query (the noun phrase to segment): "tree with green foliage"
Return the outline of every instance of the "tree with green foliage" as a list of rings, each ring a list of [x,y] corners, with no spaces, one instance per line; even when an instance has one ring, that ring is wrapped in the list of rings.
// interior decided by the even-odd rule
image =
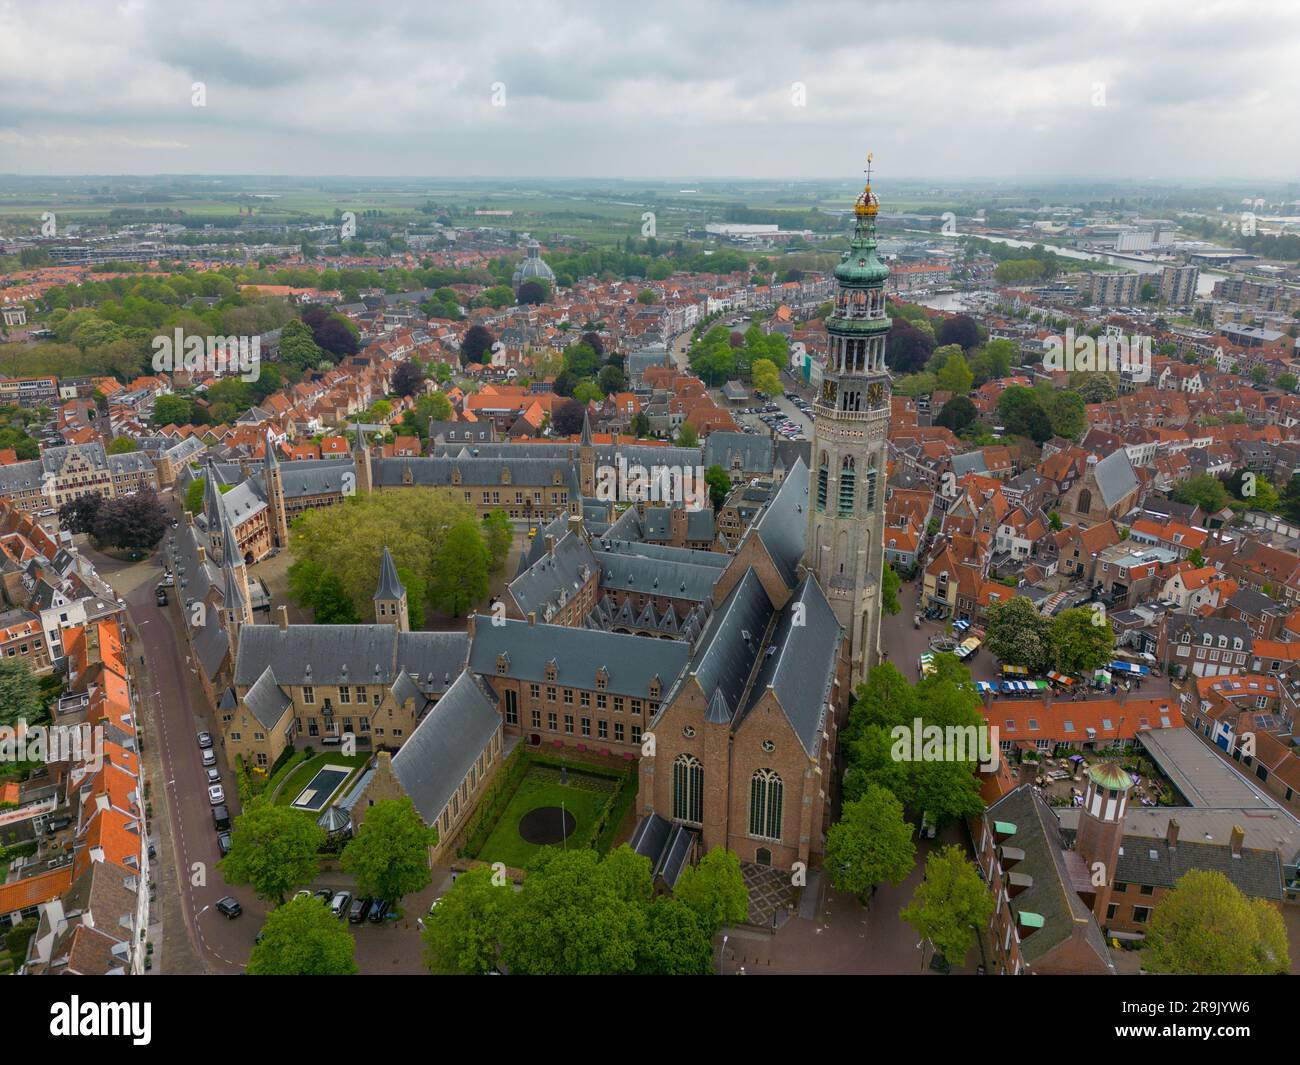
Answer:
[[[679,428],[676,440],[676,446],[687,448],[691,448],[698,447],[700,443],[698,433],[695,427],[688,421],[684,421]]]
[[[743,877],[738,856],[725,848],[715,846],[694,866],[684,868],[674,889],[674,898],[688,907],[704,920],[711,935],[724,926],[744,923],[748,913],[748,893]]]
[[[715,512],[722,506],[731,490],[732,486],[730,478],[722,466],[714,464],[705,471],[705,481],[708,486],[710,501]]]
[[[908,876],[915,862],[915,847],[912,827],[904,818],[903,804],[886,788],[872,784],[860,798],[845,804],[840,821],[830,827],[826,840],[825,865],[835,889],[855,894],[865,905],[869,900],[873,887],[883,881],[898,885]]]
[[[313,896],[303,896],[277,907],[268,914],[260,940],[254,947],[246,968],[249,975],[309,976],[353,975],[359,971],[354,956],[356,941],[345,925],[338,920],[323,901]]]
[[[931,852],[927,857],[924,875],[913,896],[911,903],[900,912],[900,917],[912,927],[923,940],[929,940],[941,956],[953,963],[962,965],[977,939],[979,929],[987,923],[993,912],[994,900],[975,866],[958,846],[949,845]]]
[[[998,400],[998,415],[1009,434],[1029,437],[1036,443],[1042,443],[1052,436],[1053,430],[1048,414],[1044,411],[1034,390],[1023,386],[1013,385],[1004,390]]]
[[[890,562],[885,562],[882,570],[881,601],[881,608],[886,615],[893,616],[897,615],[901,609],[899,594],[901,586],[901,579]]]
[[[1004,664],[1022,665],[1034,672],[1042,671],[1048,659],[1047,634],[1048,623],[1031,600],[1024,596],[1014,595],[1004,600],[991,602],[986,610],[985,625],[985,646],[994,657]]]
[[[451,528],[435,558],[433,570],[432,597],[435,604],[454,617],[459,617],[487,596],[489,588],[490,552],[476,523],[470,520],[460,522]]]
[[[770,360],[765,358],[755,359],[751,367],[751,378],[754,386],[758,391],[770,396],[779,394],[782,390],[778,367]]]
[[[260,798],[252,801],[234,821],[229,852],[218,865],[227,884],[249,884],[260,897],[282,904],[289,892],[310,883],[319,873],[319,852],[327,835],[307,813]]]
[[[39,681],[26,661],[17,657],[0,659],[0,725],[11,726],[20,721],[25,721],[29,726],[41,723],[47,715],[44,699],[41,694]]]
[[[402,492],[350,497],[342,506],[311,509],[293,523],[290,543],[295,562],[291,572],[303,563],[313,563],[319,568],[307,571],[291,589],[302,606],[311,605],[299,595],[314,588],[324,572],[332,573],[352,603],[359,620],[372,618],[373,598],[384,548],[389,548],[406,591],[413,627],[421,627],[438,568],[438,558],[452,529],[467,524],[482,539],[482,527],[472,506],[435,488],[406,488]]]
[[[314,624],[358,624],[362,620],[337,575],[317,562],[305,559],[294,562],[288,569],[288,579],[290,592],[299,605],[312,610]]]
[[[437,842],[437,830],[425,825],[409,796],[398,799],[379,800],[364,810],[364,818],[358,832],[345,846],[341,858],[342,869],[353,876],[360,893],[384,899],[395,905],[405,896],[421,890],[430,883],[429,848]]]
[[[197,514],[203,511],[206,488],[206,478],[198,477],[191,481],[186,489],[183,504],[184,508],[188,513]]]
[[[482,519],[483,527],[483,536],[488,548],[490,560],[490,568],[492,572],[500,572],[504,565],[512,545],[514,534],[514,528],[507,511],[495,507]]]
[[[511,883],[503,878],[499,881],[491,867],[484,866],[463,872],[456,877],[451,888],[423,920],[424,961],[432,974],[439,975],[479,975],[495,971],[496,967],[499,935],[518,897]]]
[[[1052,618],[1046,629],[1045,643],[1056,670],[1066,674],[1086,674],[1113,661],[1115,645],[1115,635],[1109,619],[1103,610],[1082,607],[1064,611]]]
[[[663,896],[657,899],[647,907],[645,934],[638,948],[635,972],[639,975],[675,976],[708,975],[712,967],[711,935],[707,921],[689,906],[675,898]]]
[[[964,355],[959,350],[948,355],[943,365],[936,371],[936,381],[938,389],[950,391],[957,396],[965,396],[972,388],[974,376]]]
[[[642,412],[638,411],[631,420],[629,427],[630,432],[637,438],[643,438],[650,435],[651,429],[648,416]]]
[[[974,404],[967,395],[959,394],[952,397],[944,403],[935,421],[936,424],[947,428],[955,433],[960,433],[969,426],[975,423],[978,417],[978,412]]]
[[[979,792],[975,750],[968,750],[966,759],[897,758],[895,729],[902,728],[910,735],[917,718],[925,726],[979,730],[986,725],[979,699],[967,669],[951,654],[935,655],[935,672],[912,686],[890,662],[881,663],[871,671],[866,683],[860,686],[841,740],[845,763],[844,796],[849,802],[862,796],[871,785],[885,786],[911,810],[927,812],[935,825],[978,813],[983,807]]]
[[[131,453],[138,450],[138,446],[135,441],[128,437],[117,437],[111,441],[106,450],[108,455],[117,455]]]
[[[165,394],[155,397],[151,418],[152,423],[156,426],[165,426],[171,424],[180,426],[193,423],[194,419],[193,405],[189,399],[173,394]]]
[[[1179,502],[1197,505],[1207,514],[1214,514],[1228,506],[1230,502],[1230,496],[1222,481],[1208,473],[1194,476],[1176,487],[1171,494],[1174,499]]]
[[[1144,944],[1143,967],[1153,973],[1188,975],[1260,975],[1283,974],[1289,971],[1288,935],[1280,912],[1265,898],[1248,899],[1222,872],[1194,868],[1183,875],[1152,912]]]
[[[1083,397],[1075,392],[1061,390],[1053,392],[1044,408],[1054,434],[1072,440],[1077,440],[1082,436],[1088,425]]]
[[[646,901],[651,895],[650,861],[635,854],[641,871],[639,884],[628,884],[626,866],[619,866],[619,875],[589,847],[566,850],[544,848],[523,882],[523,889],[500,930],[501,960],[510,973],[525,975],[610,975],[634,972],[646,933]]]

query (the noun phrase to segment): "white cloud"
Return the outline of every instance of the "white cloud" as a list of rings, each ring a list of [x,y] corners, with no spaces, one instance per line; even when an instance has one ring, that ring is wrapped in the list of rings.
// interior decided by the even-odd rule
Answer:
[[[653,5],[481,2],[448,8],[410,0],[374,5],[237,0],[209,6],[138,0],[111,6],[86,0],[47,0],[39,5],[0,1],[0,98],[6,102],[0,169],[49,171],[375,174],[819,177],[854,173],[868,147],[888,172],[955,178],[1016,175],[1212,177],[1222,175],[1289,177],[1300,168],[1296,123],[1300,72],[1293,60],[1300,31],[1300,5],[1272,2],[1102,0],[1085,5],[937,0],[901,3],[676,0]],[[490,86],[506,85],[507,107],[491,107]],[[806,84],[807,106],[792,107],[790,85]],[[206,107],[190,106],[194,81],[207,86]],[[1106,83],[1106,107],[1091,104],[1095,82]]]

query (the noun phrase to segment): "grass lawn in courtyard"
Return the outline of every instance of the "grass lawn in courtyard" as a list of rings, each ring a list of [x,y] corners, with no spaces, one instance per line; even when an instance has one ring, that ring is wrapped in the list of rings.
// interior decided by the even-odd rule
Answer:
[[[484,862],[501,862],[512,868],[526,868],[542,848],[523,839],[519,831],[520,820],[531,811],[544,807],[562,807],[576,822],[569,837],[570,845],[584,845],[601,812],[622,782],[616,779],[586,774],[570,769],[568,785],[559,784],[559,769],[544,765],[531,765],[520,782],[496,826],[476,857]]]
[[[344,787],[351,784],[355,778],[357,768],[366,764],[370,758],[369,753],[359,753],[351,755],[344,755],[336,748],[315,755],[299,765],[287,778],[282,781],[273,797],[273,802],[277,805],[290,805],[310,782],[319,770],[327,765],[344,765],[353,767],[353,771],[349,776]]]

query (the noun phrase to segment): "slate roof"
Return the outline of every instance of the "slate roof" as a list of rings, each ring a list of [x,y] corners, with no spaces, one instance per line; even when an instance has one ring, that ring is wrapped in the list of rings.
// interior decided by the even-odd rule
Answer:
[[[715,431],[708,436],[703,445],[703,464],[707,467],[719,465],[730,475],[733,469],[733,463],[738,462],[741,470],[750,473],[768,473],[772,471],[774,453],[772,437],[729,431]]]
[[[596,672],[603,667],[608,671],[607,692],[650,700],[649,683],[658,676],[661,693],[666,693],[686,667],[691,652],[687,644],[676,640],[651,639],[584,628],[559,626],[508,619],[502,624],[493,624],[491,617],[477,616],[468,667],[479,675],[496,675],[498,654],[508,654],[510,678],[588,689],[596,688]],[[547,664],[554,660],[557,680],[545,681]]]
[[[547,552],[544,545],[539,559],[526,571],[517,576],[507,587],[519,608],[524,614],[536,613],[541,620],[548,620],[577,594],[597,567],[597,562],[584,539],[573,532],[567,532],[555,543],[554,554]],[[536,539],[543,538],[541,532]]]
[[[1171,888],[1182,875],[1193,868],[1221,872],[1248,897],[1281,900],[1283,896],[1283,876],[1281,860],[1276,850],[1242,848],[1240,858],[1234,858],[1228,842],[1208,843],[1182,838],[1171,849],[1166,839],[1155,839],[1125,834],[1115,869],[1115,879],[1127,883]]]
[[[819,749],[842,633],[840,625],[816,580],[809,573],[781,613],[751,691],[747,714],[769,689],[773,692],[793,730],[811,756]]]
[[[406,593],[396,571],[395,563],[386,544],[381,559],[381,570],[377,588],[373,598],[379,600],[400,600]]]
[[[749,568],[711,617],[686,676],[694,676],[704,696],[711,700],[719,689],[725,698],[727,708],[732,712],[741,705],[746,685],[773,613],[771,603],[757,575]]]
[[[1076,892],[1066,864],[1060,828],[1054,813],[1029,783],[1014,789],[987,809],[985,823],[1006,822],[1016,825],[1016,832],[1003,842],[1024,852],[1024,858],[1015,865],[1014,871],[1030,876],[1033,882],[1008,904],[1015,913],[1030,912],[1043,916],[1044,925],[1020,943],[1022,956],[1029,966],[1069,938],[1076,924],[1085,927],[1085,937],[1100,958],[1113,967],[1104,938],[1090,911]]]
[[[278,685],[272,667],[268,665],[256,682],[244,696],[244,704],[259,722],[268,729],[274,727],[293,702]]]
[[[708,599],[723,570],[719,567],[694,561],[685,561],[654,557],[641,549],[652,545],[628,545],[630,549],[591,552],[592,557],[601,568],[600,588],[633,592],[649,595],[656,594],[699,602]],[[718,554],[725,561],[727,556]],[[692,552],[697,555],[705,552]]]
[[[1138,481],[1126,451],[1122,447],[1099,461],[1095,466],[1094,475],[1105,505],[1108,509],[1116,505],[1128,494],[1138,488]]]
[[[253,685],[268,667],[272,667],[281,686],[357,684],[392,685],[400,673],[413,674],[421,691],[429,695],[443,691],[464,667],[468,645],[468,634],[461,632],[427,632],[399,633],[395,626],[384,624],[352,625],[292,625],[283,630],[277,625],[242,625],[234,673],[234,683],[241,687]]]
[[[502,724],[492,696],[467,669],[458,676],[447,691],[425,715],[392,760],[392,770],[427,825],[434,823]]]
[[[789,471],[776,494],[751,526],[750,532],[760,538],[788,587],[793,588],[797,582],[797,570],[804,553],[807,525],[808,486],[809,482],[807,466],[800,460]]]

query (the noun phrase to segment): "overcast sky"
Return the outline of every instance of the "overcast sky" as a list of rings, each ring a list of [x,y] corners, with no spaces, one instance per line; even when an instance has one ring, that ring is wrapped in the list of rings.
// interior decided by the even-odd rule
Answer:
[[[966,178],[1104,177],[1206,181],[1227,177],[1288,180],[1300,176],[1300,4],[1290,0],[1091,0],[854,2],[690,0],[496,3],[492,0],[371,0],[367,3],[156,0],[0,0],[0,173],[190,173],[375,175],[840,178],[858,175],[868,149],[889,177]],[[193,106],[195,81],[206,88],[206,106]]]

